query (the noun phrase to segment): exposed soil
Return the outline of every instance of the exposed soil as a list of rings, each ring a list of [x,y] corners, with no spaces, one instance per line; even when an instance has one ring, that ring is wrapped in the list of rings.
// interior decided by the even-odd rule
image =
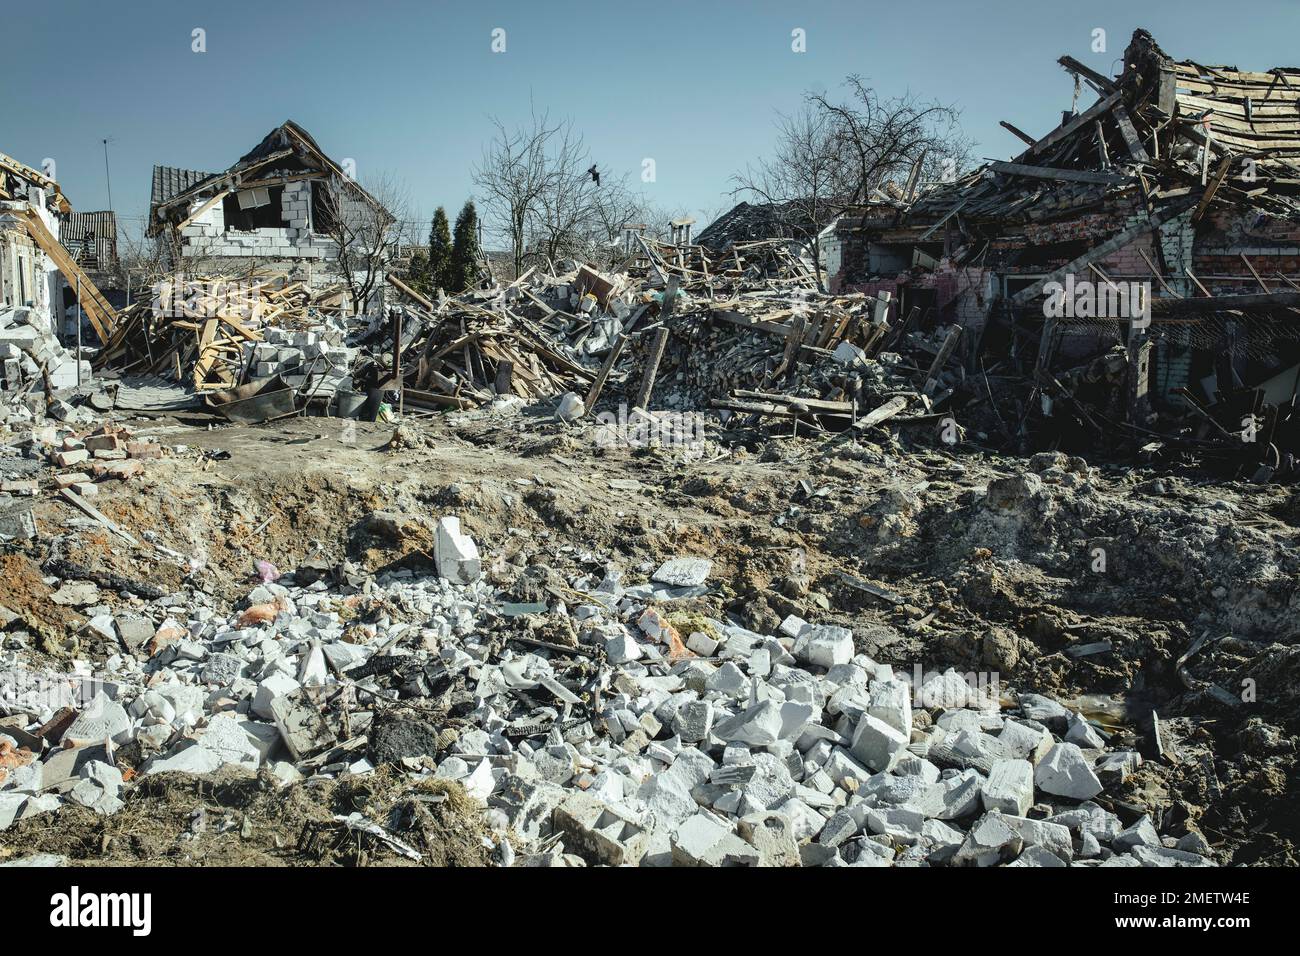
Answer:
[[[401,865],[409,862],[365,834],[359,835],[336,823],[335,816],[360,812],[381,820],[400,815],[411,820],[403,835],[419,834],[419,847],[432,865],[461,866],[485,865],[488,859],[476,808],[457,783],[429,780],[415,786],[385,768],[369,776],[301,783],[282,788],[268,772],[255,775],[229,767],[208,777],[165,772],[143,778],[132,789],[123,809],[108,817],[77,806],[65,807],[57,816],[41,815],[18,823],[0,839],[0,860],[40,853],[64,855],[75,865],[229,866],[250,867],[305,865]]]
[[[1300,551],[1296,500],[1284,487],[1206,483],[1196,476],[1096,468],[1063,456],[1022,460],[899,445],[881,431],[859,444],[828,436],[710,445],[702,460],[688,461],[668,449],[598,449],[590,431],[526,414],[478,414],[414,420],[394,427],[300,418],[257,428],[164,426],[163,442],[188,445],[188,453],[153,463],[143,479],[104,489],[95,506],[143,543],[135,550],[58,501],[43,500],[35,513],[46,544],[3,557],[0,602],[58,638],[42,651],[57,655],[110,653],[74,639],[81,616],[49,604],[40,569],[58,535],[58,555],[95,573],[108,572],[170,592],[192,585],[228,602],[247,594],[260,558],[288,571],[308,561],[431,570],[431,527],[440,515],[456,513],[482,550],[488,578],[522,601],[541,589],[580,603],[566,581],[610,558],[637,582],[662,560],[685,553],[713,558],[716,593],[672,608],[673,615],[726,612],[767,634],[788,614],[851,627],[862,650],[897,667],[995,672],[1012,690],[1048,693],[1100,720],[1149,758],[1119,799],[1172,821],[1195,820],[1225,863],[1295,863],[1300,841],[1296,772]],[[79,862],[307,862],[297,842],[304,825],[328,821],[355,782],[277,792],[269,781],[151,779],[127,793],[127,809],[106,820],[82,810],[26,821],[0,836],[0,854],[31,850],[67,853]],[[446,862],[485,862],[470,823],[447,824]],[[238,827],[183,840],[196,799]],[[356,847],[321,853],[319,862],[362,862]],[[1154,753],[1151,710],[1159,712],[1166,756]],[[129,603],[131,596],[104,590],[103,601]]]

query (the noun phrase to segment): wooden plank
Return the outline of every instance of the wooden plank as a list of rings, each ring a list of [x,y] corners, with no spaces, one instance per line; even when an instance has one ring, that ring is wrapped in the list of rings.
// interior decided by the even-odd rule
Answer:
[[[1000,121],[1000,125],[1019,138],[1031,147],[1037,141],[1032,137],[1012,124],[1006,121]]]
[[[924,241],[967,205],[971,197],[967,196],[950,209],[946,214],[927,229],[916,241],[920,242]]]
[[[1271,291],[1259,274],[1244,252],[1239,254],[1241,259],[1248,269],[1263,292],[1267,293]]]
[[[175,228],[177,232],[185,228],[219,202],[223,200],[235,190],[227,189],[219,192],[200,206],[185,219],[180,222]]]
[[[756,319],[742,312],[714,308],[710,311],[712,318],[743,327],[757,330],[784,337],[789,334],[790,326],[775,322]]]
[[[1110,109],[1114,105],[1120,101],[1121,95],[1119,90],[1099,100],[1090,108],[1073,119],[1045,136],[1029,149],[1029,155],[1037,154],[1087,125]]]
[[[854,429],[861,430],[878,425],[902,412],[907,407],[907,399],[902,396],[895,396],[860,419],[853,425]]]
[[[1192,221],[1199,221],[1217,192],[1222,185],[1226,177],[1232,161],[1232,156],[1225,156],[1221,162],[1215,176],[1205,190],[1192,216]]]
[[[17,213],[29,234],[36,243],[56,265],[74,291],[80,289],[82,310],[89,318],[96,334],[103,344],[107,344],[117,323],[117,314],[91,279],[71,257],[64,246],[49,232],[37,211],[28,204],[26,209]]]
[[[1113,93],[1117,88],[1116,83],[1111,79],[1093,70],[1071,56],[1066,55],[1057,59],[1060,65],[1073,74],[1084,77],[1102,89],[1103,93]]]
[[[133,536],[99,511],[70,489],[64,488],[59,491],[59,495],[113,532],[121,537],[133,546],[139,546],[139,541]]]
[[[928,395],[932,394],[938,383],[938,377],[951,355],[962,332],[961,326],[954,325],[947,334],[926,375],[922,393]]]
[[[1149,268],[1152,274],[1160,284],[1162,288],[1170,297],[1177,298],[1183,297],[1170,287],[1161,273],[1146,251],[1139,248],[1138,252]]]
[[[617,362],[626,344],[628,337],[626,333],[621,333],[601,366],[584,402],[584,415],[591,413],[603,389],[608,376]]]
[[[660,326],[656,331],[647,362],[644,377],[634,403],[634,407],[648,410],[647,404],[651,396],[659,365],[668,340],[669,331],[667,327]]]
[[[1137,163],[1149,163],[1150,159],[1127,112],[1122,104],[1116,106],[1112,114],[1114,118],[1131,156]]]
[[[781,404],[799,403],[813,412],[821,413],[850,414],[853,410],[853,403],[848,401],[836,401],[808,398],[758,390],[734,389],[732,394],[737,398],[744,399],[750,399]]]
[[[437,306],[428,299],[413,289],[389,271],[386,275],[387,281],[400,291],[431,312],[437,312]]]
[[[1212,297],[1212,295],[1209,291],[1192,272],[1190,268],[1185,268],[1184,272],[1188,277],[1197,287],[1204,297]]]
[[[999,161],[989,163],[990,168],[999,173],[1032,178],[1110,185],[1122,185],[1133,181],[1133,177],[1113,172],[1100,172],[1088,170],[1076,170],[1051,167],[1043,167]]]

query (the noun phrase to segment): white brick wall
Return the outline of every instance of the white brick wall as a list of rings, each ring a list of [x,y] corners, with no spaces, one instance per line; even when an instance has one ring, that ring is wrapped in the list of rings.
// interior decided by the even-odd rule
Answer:
[[[213,261],[203,264],[213,271],[219,270],[221,258],[257,258],[292,267],[295,273],[310,273],[311,285],[321,288],[330,285],[338,278],[331,273],[330,264],[337,256],[337,246],[329,237],[312,232],[311,209],[312,181],[286,183],[281,196],[282,227],[260,229],[253,232],[225,232],[223,203],[217,203],[181,232],[187,256]],[[368,208],[363,200],[344,195],[344,216],[368,214]]]

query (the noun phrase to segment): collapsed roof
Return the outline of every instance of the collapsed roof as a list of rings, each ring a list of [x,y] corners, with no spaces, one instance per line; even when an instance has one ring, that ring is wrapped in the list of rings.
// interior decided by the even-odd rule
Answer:
[[[900,214],[878,206],[867,217],[890,215],[897,240],[942,242],[946,230],[953,230],[967,260],[980,254],[983,240],[995,239],[1031,224],[1075,219],[1101,208],[1103,201],[1122,193],[1141,200],[1153,220],[1140,228],[1148,229],[1190,207],[1195,221],[1216,204],[1249,203],[1263,214],[1289,218],[1300,214],[1300,69],[1278,68],[1261,73],[1170,59],[1145,30],[1136,30],[1125,53],[1122,75],[1109,79],[1067,55],[1058,62],[1099,95],[1098,101],[1037,140],[1006,122],[1001,124],[1026,142],[1026,149],[1011,162],[990,162],[954,182],[931,189]]]
[[[758,204],[742,202],[721,215],[698,235],[697,243],[712,251],[720,252],[732,245],[775,238],[793,238],[794,232],[787,221],[789,209],[794,202]]]
[[[25,199],[28,185],[47,191],[47,200],[58,213],[65,214],[71,212],[71,206],[64,196],[58,183],[41,172],[18,161],[0,152],[0,200]]]

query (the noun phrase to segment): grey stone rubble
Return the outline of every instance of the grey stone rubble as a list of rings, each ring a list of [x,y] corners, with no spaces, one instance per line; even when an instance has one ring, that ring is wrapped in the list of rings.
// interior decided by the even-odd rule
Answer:
[[[38,393],[46,376],[53,390],[71,389],[92,379],[90,362],[82,358],[79,371],[77,357],[65,349],[54,334],[44,323],[42,315],[36,310],[0,304],[0,390],[6,400],[33,383]],[[0,399],[0,416],[17,423],[31,421],[31,413],[20,403]]]
[[[345,344],[349,334],[348,324],[338,317],[322,312],[316,318],[316,327],[310,331],[292,330],[271,326],[264,329],[261,341],[243,343],[243,359],[245,366],[250,367],[254,378],[264,378],[282,374],[288,383],[303,390],[307,394],[323,398],[331,397],[351,381],[350,367],[360,351]]]
[[[86,665],[60,678],[28,672],[0,697],[0,753],[33,753],[0,782],[0,828],[74,804],[112,815],[131,799],[117,756],[135,747],[140,776],[175,770],[207,775],[229,765],[270,772],[286,785],[307,778],[371,773],[379,763],[395,764],[412,777],[456,780],[479,802],[499,861],[513,865],[781,866],[1211,866],[1210,848],[1200,833],[1160,834],[1151,818],[1113,813],[1103,785],[1141,765],[1134,752],[1110,750],[1086,720],[1056,702],[1025,692],[1012,707],[953,671],[914,677],[857,652],[848,629],[787,620],[776,635],[754,633],[729,621],[711,620],[685,636],[673,625],[673,605],[656,587],[706,588],[711,563],[685,555],[658,568],[651,584],[627,586],[614,566],[569,582],[590,604],[516,605],[482,578],[483,557],[454,514],[437,523],[436,577],[400,571],[369,577],[348,563],[318,578],[305,570],[253,588],[242,606],[225,614],[201,592],[170,595],[133,617],[104,612],[98,626],[139,649],[115,654],[97,674]],[[431,734],[410,731],[400,705],[414,698],[442,700],[456,719]],[[578,641],[570,648],[530,636],[537,621],[566,622]],[[359,624],[342,613],[358,599],[382,599],[379,617]],[[380,834],[390,851],[410,856],[410,846],[358,815],[347,826]],[[94,601],[69,582],[67,601]],[[11,674],[23,669],[13,654],[0,663]]]

